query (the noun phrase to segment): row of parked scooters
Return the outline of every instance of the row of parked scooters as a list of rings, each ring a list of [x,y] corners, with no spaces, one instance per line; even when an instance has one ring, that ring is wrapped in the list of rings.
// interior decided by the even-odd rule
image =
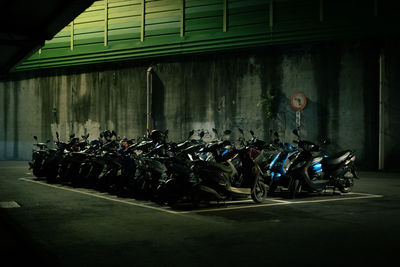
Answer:
[[[292,131],[298,138],[291,144],[282,142],[275,131],[272,142],[266,142],[259,139],[250,130],[251,138],[246,140],[244,131],[239,129],[240,137],[235,143],[226,138],[232,132],[228,130],[224,131],[223,138],[213,129],[216,139],[208,142],[203,141],[204,131],[197,131],[198,137],[192,129],[187,140],[177,143],[168,141],[168,131],[153,130],[149,135],[138,140],[121,138],[113,131],[108,130],[101,133],[99,138],[89,142],[89,135],[78,138],[72,134],[67,142],[60,141],[58,132],[54,149],[47,145],[51,142],[39,143],[36,136],[30,168],[35,176],[44,178],[50,183],[63,183],[78,187],[92,188],[118,195],[140,199],[152,200],[158,203],[174,206],[180,203],[191,203],[195,205],[203,201],[208,202],[213,200],[222,201],[241,198],[251,198],[257,203],[263,202],[268,195],[279,194],[293,198],[304,192],[321,192],[330,188],[344,193],[350,191],[353,186],[353,178],[357,177],[354,166],[355,153],[349,149],[330,157],[322,152],[320,147],[313,142],[302,140],[298,130]]]

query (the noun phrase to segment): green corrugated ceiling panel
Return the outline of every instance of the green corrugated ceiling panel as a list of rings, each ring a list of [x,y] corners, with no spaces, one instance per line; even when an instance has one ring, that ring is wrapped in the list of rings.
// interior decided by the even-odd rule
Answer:
[[[186,3],[185,16],[185,31],[189,32],[193,31],[214,30],[221,33],[223,26],[223,1],[219,0],[207,1],[201,1],[199,0],[195,1],[193,0]]]
[[[173,0],[161,0],[157,1],[146,1],[145,8],[145,36],[147,37],[154,36],[176,34],[177,36],[180,32],[181,10],[181,1]]]
[[[251,32],[254,32],[256,29],[262,33],[268,32],[270,31],[269,24],[269,8],[270,6],[268,1],[258,0],[230,0],[228,6],[227,31],[233,31],[239,33],[248,30],[248,26],[252,26]]]
[[[124,40],[128,42],[132,42],[132,40],[139,40],[141,35],[142,13],[142,0],[112,0],[114,1],[109,0],[108,5],[108,25],[107,23],[108,31],[107,33],[108,37],[108,46],[113,42],[119,40]]]
[[[375,0],[358,1],[354,0],[104,0],[96,2],[60,32],[40,50],[20,65],[16,70],[23,70],[126,60],[181,54],[204,52],[273,44],[297,43],[339,38],[366,36],[400,31],[396,26],[399,19],[394,6]],[[386,28],[388,21],[393,22]]]

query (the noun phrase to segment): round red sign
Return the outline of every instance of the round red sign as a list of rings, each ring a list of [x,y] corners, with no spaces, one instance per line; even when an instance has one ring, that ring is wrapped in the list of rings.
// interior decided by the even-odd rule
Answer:
[[[296,93],[291,96],[291,104],[292,108],[299,111],[300,110],[304,109],[307,103],[307,101],[306,96],[302,93]]]

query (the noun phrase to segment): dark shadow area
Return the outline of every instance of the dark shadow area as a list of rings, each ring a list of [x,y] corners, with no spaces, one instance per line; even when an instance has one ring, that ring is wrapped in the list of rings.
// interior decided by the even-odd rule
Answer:
[[[0,254],[1,262],[6,265],[2,266],[18,267],[27,266],[41,266],[45,267],[64,266],[64,265],[60,263],[56,256],[50,253],[32,238],[27,231],[12,218],[4,209],[0,209]]]

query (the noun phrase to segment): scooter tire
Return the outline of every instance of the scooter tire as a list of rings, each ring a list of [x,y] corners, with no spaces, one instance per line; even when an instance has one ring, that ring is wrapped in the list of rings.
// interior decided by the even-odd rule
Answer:
[[[271,195],[273,195],[275,192],[278,186],[277,182],[273,181],[272,181],[269,186],[268,194]]]
[[[292,178],[289,185],[288,189],[289,193],[288,197],[292,199],[296,198],[296,197],[301,191],[301,184],[299,179]]]
[[[353,182],[352,180],[349,184],[351,185],[342,185],[338,186],[339,191],[342,193],[348,193],[352,191],[353,186]]]
[[[255,203],[263,203],[265,200],[267,196],[267,188],[264,182],[258,177],[254,186],[251,192],[251,197]]]

